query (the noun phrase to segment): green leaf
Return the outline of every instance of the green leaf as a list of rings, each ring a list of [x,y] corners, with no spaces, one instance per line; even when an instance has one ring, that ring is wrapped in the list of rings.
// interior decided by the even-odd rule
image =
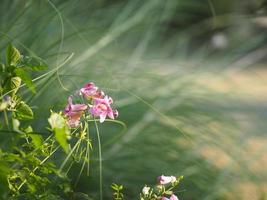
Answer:
[[[12,120],[12,124],[13,130],[17,132],[21,132],[19,129],[20,124],[19,120],[13,118]]]
[[[20,77],[24,82],[29,89],[34,93],[36,92],[35,85],[34,85],[30,76],[24,69],[20,67],[21,68],[16,68],[15,71],[16,76]]]
[[[19,77],[12,77],[11,79],[7,80],[7,81],[6,85],[4,89],[4,93],[10,92],[10,93],[12,97],[13,96],[14,96],[18,90],[21,84],[21,78]],[[9,91],[13,91],[11,92]]]
[[[5,65],[1,63],[0,66],[0,74],[4,73],[5,71]]]
[[[23,130],[25,133],[30,134],[28,133],[33,133],[33,130],[31,126],[29,126],[24,129]]]
[[[68,139],[70,135],[70,130],[68,125],[66,121],[63,117],[63,116],[57,113],[52,112],[50,117],[48,120],[49,123],[51,127],[55,134],[56,139],[61,146],[67,154],[69,151]]]
[[[21,59],[19,64],[24,67],[26,67],[27,70],[35,71],[39,71],[47,69],[47,67],[46,63],[45,63],[41,60],[35,57],[30,57],[26,56]]]
[[[33,132],[33,130],[31,126],[29,126],[23,130],[26,134],[27,132],[27,134],[32,140],[32,144],[33,142],[34,146],[38,148],[39,147],[43,144],[43,138],[40,134]]]
[[[8,190],[8,188],[7,175],[10,173],[11,169],[7,164],[7,163],[1,160],[0,163],[0,182],[1,182],[0,186],[0,190],[1,192],[5,190]]]
[[[40,147],[43,143],[43,139],[41,135],[34,133],[30,133],[28,134],[31,138],[32,139],[32,143],[33,143],[35,147]]]
[[[21,101],[16,107],[16,110],[12,113],[14,114],[14,118],[18,119],[19,120],[26,120],[33,119],[33,114],[32,110],[25,102]]]
[[[171,191],[165,191],[165,194],[170,195],[174,193]]]
[[[112,182],[111,188],[114,190],[118,190],[119,188],[119,186],[117,184],[113,183]]]
[[[7,64],[10,65],[16,65],[21,56],[19,51],[11,44],[9,44],[6,51],[6,56]]]

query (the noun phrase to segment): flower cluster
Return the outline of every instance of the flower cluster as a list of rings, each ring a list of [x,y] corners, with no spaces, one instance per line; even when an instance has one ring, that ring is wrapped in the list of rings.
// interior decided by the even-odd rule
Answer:
[[[158,185],[154,188],[149,187],[147,186],[143,187],[142,192],[140,195],[140,199],[143,200],[178,200],[178,197],[174,194],[173,189],[175,189],[178,185],[183,176],[176,178],[178,177],[172,176],[166,176],[162,175],[157,178],[157,181]]]
[[[73,98],[71,95],[68,99],[68,104],[65,109],[63,114],[67,117],[69,126],[72,127],[76,127],[80,124],[80,120],[83,115],[86,114],[93,117],[99,117],[102,124],[108,116],[110,119],[114,119],[119,116],[118,115],[118,111],[112,109],[111,105],[113,102],[112,98],[107,95],[101,90],[98,89],[93,82],[90,82],[85,85],[76,93],[77,95],[82,97],[86,103],[78,104],[74,104],[73,102]]]
[[[174,176],[166,176],[162,175],[158,177],[157,180],[158,184],[163,185],[170,184],[168,183],[173,183],[177,181],[177,178]]]

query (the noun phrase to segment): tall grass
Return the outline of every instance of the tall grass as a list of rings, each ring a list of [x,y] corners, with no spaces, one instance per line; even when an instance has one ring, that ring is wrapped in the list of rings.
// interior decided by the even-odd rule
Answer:
[[[103,173],[103,198],[108,199],[111,193],[109,187],[112,182],[118,182],[125,185],[129,199],[135,199],[144,183],[153,184],[156,176],[163,174],[185,175],[185,177],[179,197],[183,199],[266,199],[266,134],[266,86],[265,73],[266,41],[265,11],[263,6],[246,1],[179,1],[175,0],[127,1],[40,1],[14,1],[2,0],[0,7],[0,47],[2,51],[8,42],[13,42],[22,50],[47,61],[50,67],[48,71],[55,70],[36,82],[39,92],[34,96],[25,89],[24,96],[36,106],[35,113],[38,117],[34,125],[37,129],[47,123],[46,118],[49,114],[49,109],[59,110],[64,107],[68,95],[90,80],[111,93],[120,112],[120,118],[127,126],[127,130],[122,134],[120,125],[108,123],[99,129],[102,143],[102,172],[98,172],[99,166],[96,129],[91,132],[93,140],[92,160],[89,178],[84,170],[77,185],[77,190],[86,192],[93,197],[99,198],[99,173]],[[75,166],[70,173],[76,177],[82,166]],[[59,69],[59,66],[65,59],[69,61]]]

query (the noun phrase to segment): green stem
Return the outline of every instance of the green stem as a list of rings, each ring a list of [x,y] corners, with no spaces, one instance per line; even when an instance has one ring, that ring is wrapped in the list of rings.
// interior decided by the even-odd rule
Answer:
[[[5,109],[4,111],[4,115],[5,123],[9,131],[10,127],[9,129],[9,123],[7,113]]]
[[[74,185],[75,189],[78,183],[80,178],[85,166],[86,160],[85,158],[82,165],[82,166],[79,173],[76,181]],[[86,152],[87,154],[87,151]],[[86,155],[85,154],[85,156],[86,156]]]
[[[103,200],[103,195],[102,186],[103,188],[102,181],[103,178],[102,173],[102,158],[101,143],[100,135],[97,123],[98,122],[94,121],[95,123],[96,130],[98,142],[99,159],[99,182],[100,196],[100,200]]]
[[[89,162],[90,160],[90,141],[89,132],[90,134],[89,129],[89,123],[87,123],[87,176],[89,176],[90,168]]]
[[[64,161],[60,167],[59,171],[62,172],[62,170],[69,159],[70,157],[78,146],[81,141],[81,139],[79,139],[76,144],[75,144],[73,148],[69,153],[67,157],[66,157]]]

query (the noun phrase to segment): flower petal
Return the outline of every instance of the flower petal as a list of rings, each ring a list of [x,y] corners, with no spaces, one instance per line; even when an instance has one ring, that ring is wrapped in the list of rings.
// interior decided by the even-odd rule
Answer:
[[[106,115],[102,115],[101,113],[100,118],[100,123],[103,123],[105,121],[106,117]]]
[[[114,117],[112,109],[111,108],[109,109],[107,114],[110,119],[114,119]]]
[[[173,194],[170,196],[170,200],[179,200],[177,196]]]

